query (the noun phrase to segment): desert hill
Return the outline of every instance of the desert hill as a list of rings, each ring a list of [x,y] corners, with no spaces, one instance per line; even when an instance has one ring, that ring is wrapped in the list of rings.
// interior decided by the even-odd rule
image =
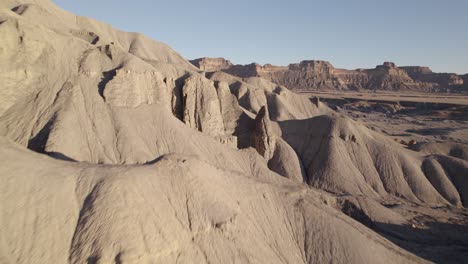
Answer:
[[[427,67],[414,66],[398,67],[393,62],[385,62],[373,69],[358,69],[354,70],[338,69],[333,66],[330,62],[315,60],[304,61],[286,66],[275,66],[270,64],[262,65],[254,63],[246,65],[234,65],[229,61],[222,58],[200,58],[189,62],[203,71],[209,72],[222,71],[242,78],[251,77],[261,77],[288,88],[297,91],[320,90],[374,90],[397,91],[436,92],[462,92],[467,90],[466,86],[467,84],[465,75],[461,76],[453,73],[435,73]]]
[[[466,146],[458,143],[449,145],[421,144],[411,149],[329,107],[318,99],[296,94],[274,79],[232,74],[230,62],[220,59],[206,64],[203,72],[166,45],[139,34],[120,31],[106,24],[66,12],[47,0],[8,0],[0,2],[0,84],[0,209],[0,263],[417,263],[445,259],[455,262],[466,257],[467,232],[456,229],[465,225],[468,193]],[[332,68],[326,63],[306,62],[296,68],[319,69],[327,79]],[[454,224],[449,231],[424,233],[432,222]],[[424,246],[431,250],[422,252],[404,244],[412,239],[417,247],[425,241],[444,241]],[[392,65],[386,65],[384,71],[411,78]],[[285,74],[289,83],[304,80],[295,72]],[[343,82],[334,77],[326,85]],[[272,65],[271,76],[280,76]],[[411,237],[404,243],[393,239]],[[312,78],[304,83],[322,83]]]

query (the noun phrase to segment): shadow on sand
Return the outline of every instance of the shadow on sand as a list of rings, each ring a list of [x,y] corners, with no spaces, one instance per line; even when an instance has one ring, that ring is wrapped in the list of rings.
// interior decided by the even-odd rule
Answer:
[[[398,225],[382,223],[375,223],[372,227],[373,230],[402,248],[424,259],[437,263],[467,263],[468,259],[468,227],[467,225],[436,222],[427,223],[422,227],[414,227],[411,225]]]

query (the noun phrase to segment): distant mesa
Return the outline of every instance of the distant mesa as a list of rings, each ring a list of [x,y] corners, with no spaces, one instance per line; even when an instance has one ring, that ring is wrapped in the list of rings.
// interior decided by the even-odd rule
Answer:
[[[429,67],[411,66],[401,67],[400,68],[407,72],[410,77],[416,80],[423,82],[433,83],[437,83],[443,86],[453,86],[462,85],[466,84],[462,76],[460,76],[454,73],[434,73]]]
[[[230,61],[223,58],[201,58],[199,59],[191,60],[190,62],[195,66],[199,68],[200,70],[208,72],[213,72],[228,69],[234,65],[230,62]]]
[[[351,70],[335,68],[330,62],[318,60],[306,60],[286,66],[277,66],[269,64],[262,65],[254,63],[245,65],[234,65],[230,61],[223,58],[205,58],[207,57],[190,61],[193,65],[206,72],[213,72],[222,71],[241,78],[260,77],[275,83],[296,91],[319,90],[376,90],[399,91],[436,92],[464,92],[468,91],[468,74],[460,76],[454,73],[435,73],[429,67],[415,66],[409,66],[399,67],[393,62],[386,62],[371,69],[359,69]]]

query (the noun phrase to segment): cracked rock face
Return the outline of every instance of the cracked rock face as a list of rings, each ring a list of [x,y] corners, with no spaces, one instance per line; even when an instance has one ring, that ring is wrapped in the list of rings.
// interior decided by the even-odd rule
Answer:
[[[107,103],[120,107],[137,107],[143,104],[156,104],[154,103],[164,104],[169,106],[171,95],[172,87],[165,82],[165,78],[158,72],[151,72],[139,73],[121,70],[117,70],[116,74],[105,86],[103,95]]]
[[[182,89],[183,107],[183,122],[190,127],[213,136],[222,135],[224,134],[224,125],[217,93],[215,88],[212,82],[197,76],[195,77],[191,77],[186,80]]]
[[[264,106],[262,106],[255,119],[255,129],[253,133],[253,145],[260,155],[264,157],[266,160],[270,160],[273,156],[275,149],[276,139],[273,133],[268,112],[267,108]]]
[[[224,123],[224,127],[226,134],[231,135],[235,134],[235,131],[239,124],[238,120],[243,113],[235,96],[231,92],[228,83],[222,81],[217,83],[217,89],[216,89],[219,101],[221,114],[222,114],[222,118]]]

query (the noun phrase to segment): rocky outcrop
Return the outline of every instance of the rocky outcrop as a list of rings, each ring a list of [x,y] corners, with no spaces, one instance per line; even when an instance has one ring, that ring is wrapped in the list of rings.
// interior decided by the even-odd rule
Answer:
[[[340,69],[336,69],[335,71],[335,75],[337,75],[340,80],[347,86],[349,90],[357,90],[366,89],[368,85],[369,81],[369,76],[366,70],[365,69],[349,70]]]
[[[310,61],[303,61],[298,64],[290,64],[286,71],[275,72],[264,75],[273,82],[287,87],[291,87],[298,90],[302,90],[311,87],[316,87],[320,89],[345,89],[347,88],[341,80],[336,77],[334,73],[335,69],[329,62],[312,60]]]
[[[229,86],[225,83],[217,83],[215,88],[215,85],[212,81],[208,80],[202,76],[195,75],[186,79],[182,88],[182,116],[181,120],[188,126],[194,129],[209,135],[215,138],[220,142],[235,148],[238,148],[236,130],[242,111],[235,97],[230,93]]]
[[[384,62],[383,65],[379,65],[374,69],[370,69],[365,72],[369,75],[369,80],[365,88],[373,90],[423,90],[429,88],[433,88],[431,84],[420,83],[410,78],[407,73],[403,70],[399,68],[392,62]]]
[[[286,72],[288,69],[288,67],[271,65],[271,64],[260,65],[260,64],[253,63],[246,65],[234,65],[222,71],[242,78],[255,77],[267,77],[271,76],[277,73]]]
[[[267,108],[264,106],[262,106],[255,120],[255,129],[253,135],[253,145],[260,155],[264,157],[266,160],[270,160],[273,156],[275,148],[276,141],[276,137],[273,132]]]
[[[197,67],[201,70],[207,72],[213,72],[228,69],[233,65],[230,61],[223,58],[208,58],[204,57],[206,58],[201,58],[189,61],[193,64],[193,65]]]
[[[168,104],[170,101],[171,92],[174,87],[172,86],[170,81],[158,72],[148,72],[140,73],[121,70],[117,70],[112,78],[112,80],[107,83],[104,88],[103,95],[106,101],[107,102],[113,105],[123,107],[136,107],[142,104],[152,104],[157,103],[164,104]]]
[[[280,137],[276,135],[272,125],[267,107],[263,106],[259,111],[255,120],[255,125],[252,137],[252,146],[256,149],[259,154],[267,160],[269,169],[285,177],[293,180],[297,182],[303,182],[305,177],[304,169],[302,163],[293,148]]]
[[[235,96],[231,94],[228,83],[224,82],[216,82],[215,85],[218,97],[222,119],[223,121],[225,136],[220,137],[220,141],[227,144],[237,148],[239,143],[237,142],[239,122],[243,113]]]
[[[237,100],[235,96],[231,94],[229,86],[227,82],[220,81],[215,84],[218,97],[219,101],[220,109],[224,124],[224,128],[227,134],[234,134],[237,126],[238,126],[238,121],[243,112],[242,111]]]
[[[411,66],[405,67],[400,67],[400,69],[404,70],[411,78],[417,81],[427,83],[431,83],[438,87],[447,89],[450,88],[458,89],[462,87],[465,83],[464,79],[460,76],[454,73],[434,73],[429,67]]]
[[[202,58],[191,62],[202,70],[211,71],[222,71],[241,78],[260,77],[293,90],[303,91],[308,90],[387,90],[391,91],[408,90],[423,92],[445,92],[449,91],[454,92],[462,91],[466,88],[467,79],[466,75],[462,76],[452,73],[434,73],[428,67],[412,66],[398,67],[392,62],[386,62],[371,69],[358,69],[354,70],[338,69],[334,68],[332,64],[326,61],[312,60],[305,61],[287,66],[276,66],[269,64],[261,65],[254,63],[246,65],[235,65],[223,63],[224,59],[213,59],[212,63],[206,58]],[[215,67],[205,65],[219,65]],[[208,61],[204,64],[199,62]]]
[[[236,65],[224,70],[223,71],[242,78],[253,77],[261,77],[271,81],[277,84],[285,86],[291,89],[306,89],[309,87],[318,87],[321,89],[331,89],[335,87],[342,89],[346,88],[340,80],[334,77],[334,67],[329,62],[312,60],[310,61],[303,61],[297,64],[290,64],[288,67],[276,66],[269,64],[263,66],[258,64],[240,65]]]
[[[197,76],[186,78],[182,91],[183,105],[183,122],[188,126],[195,129],[210,135],[215,136],[224,135],[224,125],[217,93],[215,88],[211,82],[199,76]]]

